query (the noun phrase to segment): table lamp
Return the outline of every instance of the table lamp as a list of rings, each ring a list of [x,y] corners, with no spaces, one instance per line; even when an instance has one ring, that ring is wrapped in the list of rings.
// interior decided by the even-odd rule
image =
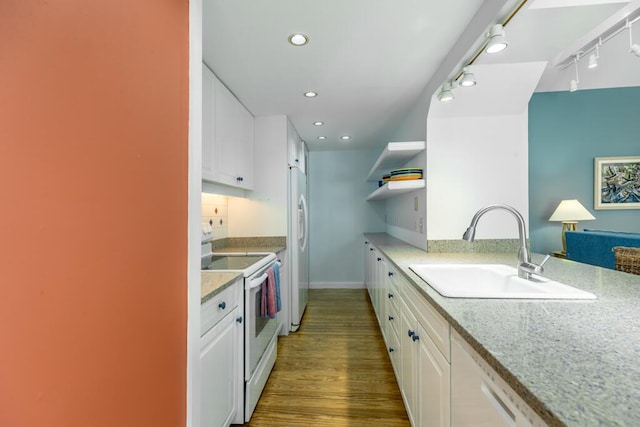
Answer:
[[[587,220],[593,220],[596,218],[577,200],[573,199],[571,200],[562,200],[549,219],[549,221],[561,221],[563,226],[562,229],[562,254],[566,256],[566,244],[565,231],[575,231],[577,222]]]

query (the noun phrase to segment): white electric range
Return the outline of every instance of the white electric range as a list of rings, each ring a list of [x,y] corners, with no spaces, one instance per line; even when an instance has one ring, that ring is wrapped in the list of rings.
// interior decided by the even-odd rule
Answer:
[[[267,270],[277,262],[275,253],[212,253],[210,241],[203,238],[201,257],[201,270],[214,271],[241,272],[244,277],[244,380],[245,387],[244,394],[244,423],[249,421],[276,360],[277,352],[277,337],[281,327],[278,318],[264,317],[261,312],[261,302],[265,288],[264,284],[267,279]]]

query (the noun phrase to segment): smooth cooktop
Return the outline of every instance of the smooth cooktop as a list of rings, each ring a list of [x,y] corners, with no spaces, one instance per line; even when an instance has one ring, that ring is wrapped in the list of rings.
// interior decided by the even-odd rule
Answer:
[[[205,270],[235,270],[242,271],[259,262],[265,255],[255,256],[256,255],[241,256],[223,256],[213,255],[210,264],[202,269]]]

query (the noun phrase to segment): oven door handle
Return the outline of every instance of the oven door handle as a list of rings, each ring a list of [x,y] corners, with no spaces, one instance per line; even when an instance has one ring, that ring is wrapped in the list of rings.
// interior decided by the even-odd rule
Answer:
[[[255,278],[250,280],[250,284],[249,289],[253,289],[259,286],[266,280],[268,276],[267,273],[265,273],[257,278]]]

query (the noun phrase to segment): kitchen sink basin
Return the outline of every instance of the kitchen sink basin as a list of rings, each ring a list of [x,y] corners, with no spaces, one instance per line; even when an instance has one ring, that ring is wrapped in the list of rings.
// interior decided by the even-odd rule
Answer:
[[[459,298],[485,298],[520,299],[597,299],[594,294],[533,274],[529,280],[518,277],[516,268],[499,264],[415,264],[408,267],[412,270],[440,294],[446,297]]]

